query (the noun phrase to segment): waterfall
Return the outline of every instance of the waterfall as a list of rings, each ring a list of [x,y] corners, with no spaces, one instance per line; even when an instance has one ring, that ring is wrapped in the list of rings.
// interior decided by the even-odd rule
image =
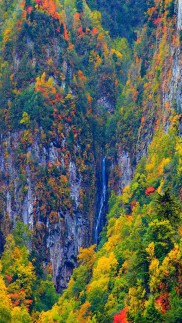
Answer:
[[[102,190],[101,197],[99,205],[98,215],[96,217],[96,223],[95,234],[95,238],[96,244],[98,241],[100,230],[99,231],[100,227],[103,213],[103,209],[106,199],[106,157],[104,157],[102,161]]]

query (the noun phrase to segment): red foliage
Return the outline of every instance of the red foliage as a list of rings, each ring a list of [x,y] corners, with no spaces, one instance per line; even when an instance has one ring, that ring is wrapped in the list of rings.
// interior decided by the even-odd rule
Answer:
[[[134,206],[135,207],[137,202],[138,201],[134,200],[131,202],[131,206],[132,210]]]
[[[62,100],[62,96],[58,93],[57,92],[55,97],[57,101],[61,101]]]
[[[73,127],[72,131],[74,134],[79,132],[78,131],[78,130],[74,128]]]
[[[8,284],[12,281],[12,276],[7,274],[6,276],[6,280]]]
[[[30,14],[31,14],[32,10],[33,12],[33,7],[32,6],[28,6],[27,9],[27,13]]]
[[[34,301],[30,299],[26,299],[28,300],[25,300],[25,302],[27,305],[31,305],[33,302]]]
[[[157,18],[153,21],[154,25],[156,25],[160,23],[161,19],[159,16],[158,18]]]
[[[145,190],[145,194],[148,196],[149,196],[155,192],[155,188],[152,186],[150,187],[149,187]]]
[[[128,323],[127,318],[127,310],[126,308],[122,310],[121,309],[120,313],[116,314],[114,317],[113,323]]]
[[[98,33],[98,29],[97,28],[93,28],[92,31],[92,35],[97,35]]]
[[[16,25],[19,31],[21,28],[22,24],[22,20],[18,20],[16,24]]]
[[[41,0],[35,0],[36,3],[40,6],[42,2]]]
[[[77,31],[79,35],[83,35],[83,31],[82,26],[80,26]]]
[[[160,309],[162,313],[165,313],[168,309],[169,311],[170,306],[169,299],[169,293],[165,292],[159,296],[156,300],[155,302],[156,306]]]
[[[64,25],[64,36],[65,40],[69,41],[67,40],[69,40],[69,36],[68,31],[65,24]]]
[[[164,290],[166,287],[166,285],[162,282],[160,282],[159,285],[160,290]]]

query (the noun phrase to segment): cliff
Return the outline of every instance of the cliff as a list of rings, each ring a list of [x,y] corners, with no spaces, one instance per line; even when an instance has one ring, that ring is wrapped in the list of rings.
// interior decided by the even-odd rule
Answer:
[[[116,2],[104,8],[104,1],[80,1],[26,0],[25,2],[3,1],[0,12],[1,28],[1,67],[0,184],[0,231],[2,259],[9,251],[7,242],[10,232],[15,236],[15,245],[12,244],[11,253],[17,254],[16,245],[23,254],[17,235],[24,237],[24,233],[14,233],[21,222],[29,229],[31,238],[23,244],[29,251],[29,258],[34,266],[31,272],[44,281],[44,275],[51,274],[57,291],[61,292],[69,285],[60,300],[49,313],[36,316],[35,311],[39,309],[36,299],[43,297],[33,292],[33,286],[25,298],[33,302],[26,307],[35,315],[34,321],[51,322],[56,317],[58,322],[111,322],[115,314],[119,313],[133,322],[143,322],[150,310],[146,304],[152,306],[158,302],[157,319],[161,322],[158,297],[166,293],[165,303],[170,303],[173,288],[180,288],[180,279],[168,289],[166,285],[160,291],[157,283],[165,284],[164,264],[172,270],[169,265],[171,253],[176,250],[180,259],[179,245],[181,223],[175,212],[171,211],[179,227],[174,226],[164,215],[163,224],[155,210],[157,194],[167,197],[180,215],[181,210],[178,204],[181,197],[181,151],[182,117],[181,74],[182,68],[181,57],[182,1],[140,1]],[[2,270],[10,298],[15,306],[12,283],[17,283],[16,273],[9,275],[7,262],[3,260]],[[159,226],[166,237],[164,242],[157,231]],[[180,261],[174,260],[176,268],[180,276]],[[152,273],[152,263],[156,259],[156,275]],[[44,308],[42,304],[41,310],[48,310],[54,302]],[[96,242],[98,251],[94,251],[95,246],[89,247]],[[141,313],[136,312],[141,304]],[[13,277],[9,283],[7,275]],[[163,256],[160,246],[164,246]],[[22,299],[18,306],[25,303]],[[165,312],[171,307],[166,305]],[[157,244],[154,249],[155,236]],[[171,273],[170,279],[175,279]],[[139,298],[140,291],[143,296]]]

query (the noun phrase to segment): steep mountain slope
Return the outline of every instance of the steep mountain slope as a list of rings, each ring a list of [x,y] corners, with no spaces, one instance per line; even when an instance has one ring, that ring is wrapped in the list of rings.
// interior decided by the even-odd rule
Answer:
[[[181,1],[152,1],[116,2],[105,8],[102,1],[79,1],[27,0],[23,2],[2,0],[0,13],[1,29],[1,96],[0,205],[0,231],[2,258],[1,288],[4,298],[0,311],[0,315],[8,322],[23,322],[23,316],[29,322],[117,322],[153,322],[177,322],[181,314],[181,227],[180,208],[182,171],[181,166],[181,137],[182,132],[181,105]],[[51,280],[50,273],[58,292],[66,288],[72,272],[73,276],[66,291],[51,311],[39,315],[38,311],[50,309],[57,299]],[[101,242],[99,234],[105,222],[104,216],[108,209],[109,196],[109,213],[107,217],[108,225],[103,229]],[[97,253],[91,243],[100,243]],[[73,271],[77,265],[77,255],[80,248],[78,259],[81,265]],[[124,38],[115,37],[119,35],[128,37],[130,43]]]
[[[131,148],[135,145],[136,149],[133,157],[138,164],[131,184],[125,187],[121,196],[112,195],[110,202],[110,211],[108,215],[108,224],[102,234],[102,239],[98,251],[94,252],[95,246],[86,249],[82,249],[78,258],[81,265],[74,272],[68,287],[59,301],[50,312],[44,313],[40,316],[39,322],[53,322],[54,317],[60,322],[180,322],[182,313],[181,288],[181,268],[182,264],[181,241],[181,191],[182,171],[181,167],[182,157],[181,126],[181,36],[181,2],[175,3],[171,1],[162,2],[157,0],[154,7],[148,10],[148,21],[135,45],[135,51],[137,66],[133,64],[129,75],[129,79],[123,92],[127,105],[123,106],[112,120],[113,124],[118,124],[119,138],[113,130],[113,142],[122,149],[128,149],[128,154],[132,152]],[[139,132],[135,135],[133,122],[137,122],[138,112],[142,114]],[[127,111],[129,120],[128,129],[124,128],[123,120],[127,121]],[[132,141],[122,137],[125,133],[128,138],[132,134]],[[111,187],[117,188],[117,183],[111,183]],[[126,166],[125,170],[130,168]]]
[[[131,0],[125,1],[121,0],[121,1],[117,0],[113,2],[109,3],[103,0],[88,0],[87,2],[92,10],[97,10],[101,12],[103,25],[105,29],[109,31],[112,37],[126,37],[129,41],[133,41],[136,37],[136,33],[137,29],[143,25],[146,20],[146,14],[148,7],[152,7],[154,4],[153,0],[148,1],[144,0]]]
[[[9,223],[2,220],[2,232],[8,232],[15,224],[18,217],[35,233],[32,248],[38,250],[39,254],[46,267],[50,261],[53,268],[53,276],[58,290],[64,289],[76,262],[76,257],[79,246],[88,245],[93,241],[93,230],[97,208],[97,202],[96,193],[100,199],[99,189],[102,181],[99,175],[105,142],[104,135],[104,126],[106,118],[114,111],[116,102],[116,74],[113,54],[122,65],[122,55],[111,47],[111,41],[109,37],[101,27],[99,15],[90,11],[85,3],[82,9],[76,9],[76,4],[69,5],[65,2],[64,6],[53,1],[26,1],[7,8],[4,14],[9,17],[2,26],[2,42],[1,127],[1,213],[9,216]]]

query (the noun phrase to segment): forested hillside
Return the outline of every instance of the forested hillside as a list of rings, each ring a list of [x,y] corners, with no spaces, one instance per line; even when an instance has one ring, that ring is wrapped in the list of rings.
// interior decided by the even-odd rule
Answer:
[[[0,60],[1,64],[0,93],[0,213],[0,322],[40,322],[78,323],[85,322],[116,323],[181,322],[182,312],[182,221],[181,217],[182,187],[182,61],[181,51],[182,31],[182,0],[121,1],[83,0],[0,0]]]

